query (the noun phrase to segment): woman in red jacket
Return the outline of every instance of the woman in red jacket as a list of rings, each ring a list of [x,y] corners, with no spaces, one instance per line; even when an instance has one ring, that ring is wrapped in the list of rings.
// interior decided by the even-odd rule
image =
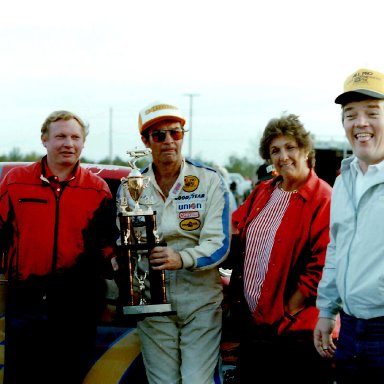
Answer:
[[[269,382],[302,383],[331,383],[329,364],[320,359],[313,345],[312,336],[318,313],[315,304],[318,283],[321,277],[329,235],[329,213],[331,194],[331,186],[317,176],[314,170],[314,150],[310,136],[296,115],[290,114],[269,121],[261,139],[259,152],[263,159],[274,165],[279,176],[258,184],[248,198],[233,214],[233,232],[240,237],[241,257],[235,260],[230,284],[232,292],[238,290],[238,302],[242,302],[242,309],[239,365],[241,382],[263,370]],[[313,372],[309,379],[305,372]]]

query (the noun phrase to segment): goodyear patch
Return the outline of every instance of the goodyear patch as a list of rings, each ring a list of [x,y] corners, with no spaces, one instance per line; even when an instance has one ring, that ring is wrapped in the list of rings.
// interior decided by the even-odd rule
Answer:
[[[199,180],[196,176],[190,175],[184,177],[184,183],[183,190],[187,192],[192,192],[196,190],[198,188],[199,184]]]
[[[200,220],[192,218],[190,219],[186,219],[182,220],[179,224],[180,228],[187,231],[191,231],[195,230],[199,228],[201,224]]]
[[[200,201],[206,200],[205,197],[205,193],[190,193],[186,195],[181,195],[175,198],[174,200],[177,201],[184,201],[189,200],[187,201],[196,200],[202,200]]]
[[[194,218],[198,218],[200,215],[198,211],[190,211],[188,212],[180,212],[179,214],[179,218],[183,219]]]

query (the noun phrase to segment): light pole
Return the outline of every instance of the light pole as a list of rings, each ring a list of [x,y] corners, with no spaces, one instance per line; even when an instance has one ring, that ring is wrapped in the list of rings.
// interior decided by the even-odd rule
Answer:
[[[198,96],[200,95],[196,94],[188,93],[189,94],[185,94],[185,96],[189,97],[189,156],[191,159],[192,155],[192,125],[193,107],[193,97]]]
[[[109,161],[111,165],[113,161],[113,150],[112,146],[113,142],[112,140],[113,134],[113,110],[111,106],[109,109]]]

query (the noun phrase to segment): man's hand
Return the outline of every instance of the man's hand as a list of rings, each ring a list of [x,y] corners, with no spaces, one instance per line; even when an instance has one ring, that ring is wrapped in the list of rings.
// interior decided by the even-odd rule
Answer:
[[[154,270],[177,270],[182,268],[183,264],[180,254],[168,247],[156,246],[151,252],[149,259],[151,265]]]
[[[325,358],[332,358],[335,352],[336,348],[335,344],[333,343],[332,334],[334,329],[336,325],[336,321],[332,319],[328,318],[319,318],[316,326],[314,332],[314,344],[316,349],[321,356]]]
[[[115,256],[111,258],[111,264],[113,271],[116,271],[114,272],[118,271],[119,267],[117,260],[117,257]]]

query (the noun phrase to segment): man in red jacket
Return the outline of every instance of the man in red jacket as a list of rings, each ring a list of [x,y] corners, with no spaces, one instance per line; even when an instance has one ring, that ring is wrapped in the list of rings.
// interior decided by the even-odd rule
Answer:
[[[27,166],[14,168],[5,176],[0,185],[0,253],[5,256],[6,276],[9,282],[6,308],[5,383],[81,383],[91,363],[96,333],[96,322],[103,308],[104,288],[103,270],[113,256],[116,237],[114,202],[108,186],[104,180],[80,166],[79,160],[84,144],[88,128],[78,116],[68,111],[55,111],[48,116],[41,129],[41,140],[48,154],[42,160]]]

